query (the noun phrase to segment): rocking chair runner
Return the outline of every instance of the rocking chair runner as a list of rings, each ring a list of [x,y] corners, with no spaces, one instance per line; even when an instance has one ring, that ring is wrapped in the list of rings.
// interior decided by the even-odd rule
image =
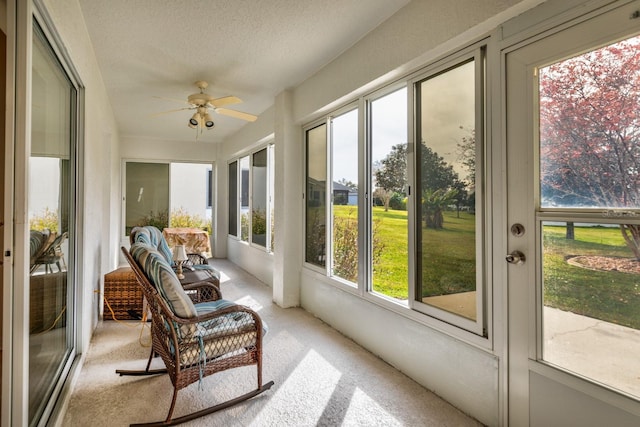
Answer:
[[[130,371],[116,370],[121,375],[148,375],[168,373],[174,388],[172,401],[165,421],[143,424],[131,424],[138,426],[163,426],[174,425],[189,421],[231,406],[256,396],[271,388],[273,381],[262,385],[262,339],[266,329],[258,314],[249,308],[220,298],[220,294],[210,290],[201,293],[200,288],[216,287],[209,282],[196,283],[183,288],[169,265],[153,247],[142,243],[135,243],[128,252],[123,246],[122,251],[130,264],[148,302],[152,317],[151,327],[152,349],[145,371]],[[257,365],[257,389],[229,401],[177,418],[172,418],[178,391],[214,373],[229,369],[249,365]],[[167,369],[151,370],[150,365],[154,355],[160,355]],[[210,301],[194,303],[188,295],[191,291],[195,296],[210,295]]]

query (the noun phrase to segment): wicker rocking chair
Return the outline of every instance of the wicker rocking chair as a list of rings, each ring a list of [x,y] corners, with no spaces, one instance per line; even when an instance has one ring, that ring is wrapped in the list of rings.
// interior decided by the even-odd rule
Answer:
[[[148,375],[168,373],[174,388],[173,396],[166,420],[132,426],[166,426],[180,424],[224,409],[254,397],[271,388],[273,381],[262,385],[262,338],[267,329],[258,314],[249,308],[220,298],[220,294],[210,282],[201,282],[182,287],[171,267],[156,249],[143,243],[135,243],[129,251],[123,247],[122,251],[131,266],[147,300],[152,316],[151,326],[152,350],[145,370],[139,371],[116,370],[121,375]],[[257,365],[257,388],[236,398],[178,418],[172,418],[178,391],[212,374],[229,369],[249,365]],[[160,355],[167,369],[151,370],[150,365],[154,355]]]

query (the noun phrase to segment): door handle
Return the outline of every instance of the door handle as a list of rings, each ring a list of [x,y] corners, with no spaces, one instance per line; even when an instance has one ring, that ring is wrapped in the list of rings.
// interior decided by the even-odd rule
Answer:
[[[508,263],[513,264],[519,265],[524,263],[526,259],[525,254],[520,251],[516,250],[508,254],[505,259]]]

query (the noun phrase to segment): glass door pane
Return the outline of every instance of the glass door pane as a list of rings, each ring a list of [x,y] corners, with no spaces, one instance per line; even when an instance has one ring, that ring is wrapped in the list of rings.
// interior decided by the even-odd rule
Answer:
[[[267,242],[268,207],[267,200],[268,183],[267,166],[267,147],[251,155],[253,159],[251,172],[252,180],[251,219],[252,233],[251,235],[252,243],[265,247]]]
[[[541,231],[542,287],[542,358],[548,363],[640,398],[640,385],[637,372],[633,371],[640,349],[640,111],[640,37],[633,37],[538,69],[539,89],[539,198],[538,215]]]
[[[238,237],[238,161],[234,161],[228,165],[228,234],[234,236]]]
[[[370,220],[371,222],[372,290],[379,294],[407,302],[408,296],[408,219],[406,206],[407,172],[406,158],[407,154],[407,94],[406,87],[371,101],[370,105],[371,159],[371,180],[373,192]]]
[[[473,321],[477,321],[478,275],[477,249],[480,245],[478,229],[482,212],[476,212],[476,160],[478,151],[476,145],[476,114],[480,104],[476,98],[476,61],[470,60],[429,78],[418,84],[420,144],[417,155],[419,205],[417,219],[419,234],[418,285],[417,300],[426,304]]]
[[[358,239],[358,144],[358,110],[355,109],[331,119],[332,187],[332,261],[331,265],[332,274],[348,281],[355,285],[358,281],[358,264],[359,260]]]
[[[77,93],[38,26],[34,23],[32,78],[33,91],[31,132],[32,142],[29,164],[30,172],[28,194],[30,242],[29,379],[29,418],[31,426],[37,423],[50,400],[55,386],[61,380],[65,366],[73,354],[74,342],[73,336],[75,311],[73,271],[74,255],[72,242],[75,238],[74,218],[75,204],[75,107],[77,103]]]
[[[306,198],[305,261],[324,268],[326,264],[326,216],[327,208],[326,204],[327,164],[327,130],[326,123],[306,131]]]
[[[199,232],[189,234],[187,229],[182,231],[188,235],[187,249],[195,253],[200,253],[207,257],[211,256],[210,236],[212,235],[212,181],[212,165],[204,163],[170,163],[170,204],[169,227],[174,228],[184,228],[201,230],[206,231],[206,236]],[[173,242],[168,241],[169,245],[173,247]]]
[[[239,162],[240,168],[240,209],[241,231],[241,240],[248,242],[249,240],[249,225],[250,221],[249,217],[250,201],[250,183],[249,179],[250,165],[250,157],[246,156],[241,158]]]
[[[149,225],[155,226],[162,230],[168,226],[169,208],[169,164],[155,163],[127,162],[126,167],[126,195],[125,232],[128,237],[132,228],[136,226]]]

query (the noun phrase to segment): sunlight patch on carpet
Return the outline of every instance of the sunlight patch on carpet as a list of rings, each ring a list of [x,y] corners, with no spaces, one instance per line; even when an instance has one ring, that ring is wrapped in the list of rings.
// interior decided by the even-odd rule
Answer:
[[[282,385],[278,387],[276,393],[270,398],[269,402],[255,419],[253,425],[314,425],[319,421],[327,406],[342,375],[340,371],[336,369],[315,351],[311,350],[298,365]]]
[[[236,304],[243,305],[248,307],[257,312],[258,312],[263,309],[263,306],[255,299],[249,295],[247,295],[243,297],[235,300]]]
[[[365,393],[361,389],[357,388],[353,394],[342,425],[348,426],[351,425],[362,425],[362,423],[367,421],[362,419],[362,414],[367,414],[372,422],[374,419],[377,426],[401,426],[404,424],[398,420],[391,414],[378,404]]]

